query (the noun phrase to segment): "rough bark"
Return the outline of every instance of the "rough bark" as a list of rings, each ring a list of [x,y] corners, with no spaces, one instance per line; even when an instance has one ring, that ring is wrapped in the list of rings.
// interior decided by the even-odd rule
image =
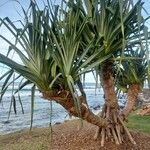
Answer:
[[[118,108],[118,104],[117,97],[115,91],[114,80],[112,66],[113,64],[110,62],[106,63],[104,63],[106,64],[102,66],[101,72],[100,77],[101,75],[102,85],[105,97],[105,103],[111,107],[112,108],[117,110]]]
[[[83,103],[84,99],[84,97],[82,96],[79,97],[80,101],[80,109],[78,109],[75,107],[74,101],[71,94],[69,92],[63,91],[58,94],[54,95],[48,92],[44,92],[43,95],[44,98],[49,100],[53,100],[58,103],[62,106],[71,114],[76,117],[79,117],[86,121],[99,127],[103,127],[105,128],[108,124],[107,120],[100,117],[99,117],[90,111],[87,106]],[[80,113],[79,111],[80,110]]]
[[[133,109],[134,105],[135,106],[138,96],[138,95],[140,91],[140,85],[138,84],[132,84],[134,85],[130,85],[128,89],[127,96],[127,102],[122,112],[123,117],[127,118],[130,113]]]
[[[103,119],[105,119],[110,120],[111,124],[109,124],[109,126],[105,128],[101,127],[101,128],[98,127],[95,134],[94,138],[97,139],[100,135],[101,139],[101,146],[105,146],[104,145],[105,140],[111,140],[115,141],[116,144],[120,144],[123,142],[124,138],[128,137],[130,141],[134,144],[135,144],[135,142],[132,137],[124,123],[120,115],[119,110],[117,97],[115,91],[114,80],[113,76],[112,63],[110,62],[108,62],[103,65],[100,73],[102,82],[103,89],[105,96],[105,103],[102,111],[100,115]]]

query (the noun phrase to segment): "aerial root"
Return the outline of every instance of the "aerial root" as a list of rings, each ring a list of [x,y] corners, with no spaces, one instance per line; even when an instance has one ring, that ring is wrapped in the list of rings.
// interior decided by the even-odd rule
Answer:
[[[127,127],[125,125],[120,115],[119,116],[119,111],[115,111],[117,110],[112,109],[108,106],[105,105],[102,110],[101,114],[101,118],[102,117],[110,121],[110,123],[108,127],[101,127],[100,129],[98,126],[95,134],[94,137],[95,141],[99,136],[101,139],[101,146],[104,146],[105,141],[111,140],[112,141],[116,143],[117,145],[122,144],[126,137],[127,138],[131,141],[132,144],[136,144],[136,143],[132,137],[132,136],[129,131]]]

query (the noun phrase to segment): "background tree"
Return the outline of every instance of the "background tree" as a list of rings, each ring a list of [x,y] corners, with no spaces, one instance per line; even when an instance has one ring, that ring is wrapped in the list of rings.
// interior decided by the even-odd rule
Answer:
[[[117,77],[117,86],[122,92],[126,92],[127,94],[127,101],[125,106],[123,110],[122,109],[122,114],[126,119],[132,110],[136,103],[138,96],[139,93],[142,92],[144,85],[145,81],[148,81],[148,61],[146,57],[147,55],[146,51],[140,49],[136,50],[132,50],[134,49],[127,51],[125,55],[127,58],[127,60],[126,61],[122,61],[121,64],[122,67],[120,67],[119,75]]]

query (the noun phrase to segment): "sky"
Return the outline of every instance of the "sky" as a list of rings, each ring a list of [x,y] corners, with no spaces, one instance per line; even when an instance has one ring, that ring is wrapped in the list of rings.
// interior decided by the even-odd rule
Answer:
[[[19,3],[16,2],[16,0],[0,0],[0,18],[5,18],[6,16],[10,18],[11,20],[16,21],[21,19],[22,21],[24,17],[22,14],[19,13],[22,12],[20,5],[21,4],[24,8],[28,8],[29,4],[30,1],[28,0],[18,0]],[[6,54],[8,48],[8,44],[1,39],[0,40],[0,53],[5,54]],[[4,28],[0,28],[0,34],[2,34],[8,37],[13,41],[13,38],[9,32]],[[150,0],[142,0],[145,2],[144,7],[147,11],[149,14],[150,16]],[[37,3],[41,6],[43,6],[43,0],[36,0]],[[90,80],[88,81],[93,82],[94,78],[93,80],[92,78],[87,76],[87,80]],[[60,3],[60,0],[55,0],[55,3]],[[149,20],[149,25],[148,25],[150,28],[150,22]],[[1,71],[0,70],[0,75],[2,72],[4,71]],[[144,15],[145,16],[146,16],[145,12]],[[0,67],[1,70],[2,70],[1,68],[1,64]]]
[[[11,17],[11,20],[15,21],[20,19],[23,20],[24,18],[23,14],[19,13],[22,12],[20,5],[21,4],[24,8],[28,8],[30,1],[31,0],[18,0],[19,3],[16,2],[16,0],[0,0],[0,18],[5,18],[7,15],[10,19]],[[150,0],[142,0],[145,2],[144,7],[147,11],[149,14],[150,16]],[[1,52],[3,49],[3,53],[6,53],[6,47],[8,47],[7,44],[0,39],[0,43],[4,43],[2,44],[0,44],[0,48]],[[8,32],[4,28],[0,28],[0,34],[2,34],[6,36],[9,35],[9,38],[12,38]],[[43,6],[43,0],[37,0],[35,1],[41,6]],[[52,0],[56,2],[54,3],[60,3],[61,0]],[[150,22],[149,20],[149,25],[147,26],[150,26]],[[146,16],[145,14],[144,12],[144,16]],[[47,0],[44,0],[45,1]]]
[[[18,13],[20,9],[21,11],[19,4],[16,2],[17,0],[0,0],[0,17],[2,18],[6,16],[10,17],[14,20],[16,20],[16,18],[20,18],[19,14]],[[150,0],[143,0],[145,4],[144,3],[144,8],[146,9],[149,14],[150,12]],[[29,0],[18,0],[18,2],[25,8],[27,8],[29,4]],[[38,4],[42,6],[43,4],[43,0],[37,0],[36,0]],[[52,0],[55,1],[56,5],[58,2],[59,4],[61,0]],[[45,1],[47,0],[44,0]]]

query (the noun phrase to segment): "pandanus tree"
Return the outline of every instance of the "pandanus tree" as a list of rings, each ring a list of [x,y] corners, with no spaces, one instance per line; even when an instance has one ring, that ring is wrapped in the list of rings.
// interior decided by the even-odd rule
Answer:
[[[89,71],[94,67],[99,64],[107,58],[103,57],[104,58],[99,57],[99,52],[95,50],[93,44],[93,39],[86,47],[82,45],[81,35],[86,24],[88,20],[87,17],[80,21],[80,9],[74,10],[73,8],[67,7],[65,11],[59,9],[57,6],[52,8],[50,4],[41,11],[35,2],[33,2],[32,0],[27,14],[25,11],[25,23],[21,22],[21,27],[17,28],[13,22],[8,18],[4,18],[1,22],[1,26],[5,26],[14,36],[16,40],[14,44],[8,39],[1,34],[0,37],[4,40],[10,45],[9,52],[13,50],[17,56],[19,56],[21,63],[17,62],[15,58],[11,59],[7,56],[0,54],[0,62],[12,68],[12,70],[7,72],[8,77],[7,77],[2,90],[2,96],[5,91],[6,84],[11,77],[14,71],[28,80],[21,85],[20,84],[19,90],[29,83],[33,85],[32,89],[33,93],[32,98],[34,95],[35,87],[37,87],[42,94],[44,98],[55,101],[61,105],[71,114],[75,116],[79,117],[100,127],[102,126],[106,126],[107,122],[105,119],[102,119],[90,111],[90,110],[85,103],[85,98],[84,93],[80,79],[80,75]],[[80,91],[83,96],[79,97],[75,87],[77,86],[79,87]],[[93,55],[88,57],[87,58],[87,53],[93,49]],[[92,63],[90,62],[97,57],[97,60]],[[84,47],[82,54],[80,50]]]
[[[131,47],[137,43],[142,43],[147,40],[144,34],[146,30],[145,24],[145,19],[141,15],[141,11],[144,3],[140,0],[133,6],[133,1],[129,0],[126,1],[116,0],[95,1],[85,0],[82,10],[87,18],[87,15],[90,19],[87,29],[87,31],[84,36],[87,41],[93,36],[95,36],[97,40],[96,42],[96,46],[99,47],[100,57],[109,56],[107,60],[104,61],[100,64],[98,69],[103,89],[105,97],[105,103],[101,115],[102,118],[106,119],[111,120],[111,124],[106,128],[99,128],[96,133],[95,138],[101,135],[101,145],[105,145],[104,144],[105,139],[113,137],[116,143],[117,144],[121,144],[123,140],[122,136],[124,132],[129,136],[131,143],[135,143],[130,134],[125,126],[121,117],[120,116],[117,97],[115,92],[115,88],[113,68],[115,59],[123,59],[124,55],[124,50],[131,46]]]
[[[127,59],[127,60],[121,62],[121,65],[120,70],[117,77],[117,86],[119,90],[125,93],[127,93],[127,101],[125,106],[121,113],[125,119],[127,118],[129,114],[133,109],[134,105],[135,106],[138,96],[139,93],[143,91],[142,90],[144,86],[144,82],[149,80],[148,71],[148,63],[149,61],[146,56],[147,56],[147,54],[145,50],[138,49],[134,50],[132,49],[128,51],[127,51],[125,55]]]
[[[4,83],[3,90],[8,81],[11,77],[14,71],[28,80],[20,86],[19,90],[28,83],[33,83],[32,92],[34,96],[35,85],[42,94],[44,98],[55,101],[64,107],[67,111],[73,115],[81,118],[99,127],[97,135],[101,134],[102,138],[101,145],[104,145],[105,139],[113,137],[116,143],[118,144],[122,143],[124,132],[127,134],[132,143],[135,143],[128,130],[125,126],[122,119],[119,115],[119,110],[117,98],[115,92],[115,86],[113,72],[113,66],[116,58],[120,59],[123,57],[124,49],[135,43],[143,42],[145,40],[143,32],[144,26],[143,22],[145,21],[140,15],[143,3],[139,1],[133,6],[131,0],[121,1],[123,0],[92,0],[94,1],[86,0],[80,1],[70,0],[68,2],[62,1],[61,7],[57,6],[52,6],[48,1],[48,7],[46,7],[41,11],[33,1],[31,1],[30,10],[31,15],[25,14],[25,23],[21,23],[22,28],[17,28],[13,22],[8,18],[1,20],[1,26],[4,25],[17,38],[14,44],[1,34],[0,37],[6,41],[10,46],[9,51],[14,50],[21,60],[21,63],[11,59],[7,56],[0,54],[0,62],[10,67],[12,70],[6,73],[8,75]],[[91,112],[86,103],[86,97],[80,79],[81,75],[94,69],[94,68],[98,68],[105,96],[105,104],[101,116],[97,116]],[[79,88],[82,96],[79,96],[76,90],[77,85]]]

